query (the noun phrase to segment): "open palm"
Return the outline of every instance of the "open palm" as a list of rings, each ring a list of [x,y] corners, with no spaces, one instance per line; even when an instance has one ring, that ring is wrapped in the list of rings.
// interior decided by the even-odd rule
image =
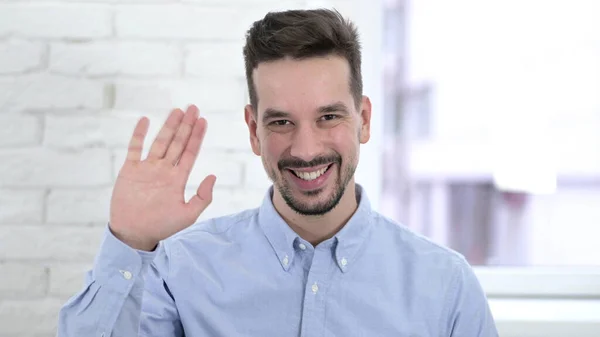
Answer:
[[[207,128],[206,120],[198,117],[198,108],[192,105],[184,112],[178,109],[173,110],[162,127],[152,145],[146,159],[141,160],[144,140],[148,131],[149,121],[146,117],[141,118],[136,125],[130,142],[126,159],[116,180],[111,200],[110,213],[110,229],[117,238],[134,248],[144,250],[152,250],[158,242],[190,226],[212,201],[212,192],[216,179],[215,175],[210,175],[201,182],[196,194],[187,203],[184,197],[184,190],[198,154]]]

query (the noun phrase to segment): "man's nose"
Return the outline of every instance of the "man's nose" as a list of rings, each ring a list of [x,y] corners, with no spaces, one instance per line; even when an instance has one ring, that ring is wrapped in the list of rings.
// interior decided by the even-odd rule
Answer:
[[[322,140],[318,130],[311,126],[307,126],[297,127],[294,134],[290,151],[290,154],[307,162],[322,154]]]

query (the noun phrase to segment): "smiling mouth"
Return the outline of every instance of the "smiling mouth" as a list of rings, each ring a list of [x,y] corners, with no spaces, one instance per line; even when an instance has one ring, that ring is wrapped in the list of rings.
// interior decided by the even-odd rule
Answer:
[[[334,163],[332,163],[327,166],[313,171],[299,171],[292,169],[287,169],[290,171],[296,176],[301,179],[307,181],[311,181],[316,179],[325,173],[333,164]]]

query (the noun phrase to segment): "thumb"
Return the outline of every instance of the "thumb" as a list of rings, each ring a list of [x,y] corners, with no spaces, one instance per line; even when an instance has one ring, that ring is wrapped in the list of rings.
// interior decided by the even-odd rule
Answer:
[[[205,209],[209,206],[212,201],[213,195],[213,190],[216,180],[216,176],[210,175],[203,180],[198,188],[196,194],[188,202],[186,206],[189,211],[191,216],[195,219],[197,219]]]

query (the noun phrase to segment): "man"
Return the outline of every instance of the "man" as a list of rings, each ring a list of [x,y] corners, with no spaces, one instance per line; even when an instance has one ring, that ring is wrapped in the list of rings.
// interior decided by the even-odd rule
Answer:
[[[359,158],[359,147],[370,138],[371,102],[362,94],[361,55],[355,27],[334,11],[318,10],[269,13],[249,29],[244,49],[250,104],[244,108],[253,152],[259,155],[273,184],[260,207],[192,225],[210,203],[216,177],[208,176],[200,185],[195,196],[187,202],[183,199],[184,188],[201,146],[207,125],[195,106],[171,112],[145,159],[141,159],[142,145],[148,129],[148,119],[142,118],[135,127],[125,162],[116,181],[111,202],[110,222],[93,270],[88,273],[84,289],[65,304],[60,313],[58,336],[155,336],[159,337],[199,336],[498,336],[483,291],[467,262],[460,255],[432,243],[372,211],[362,187],[353,181]]]

